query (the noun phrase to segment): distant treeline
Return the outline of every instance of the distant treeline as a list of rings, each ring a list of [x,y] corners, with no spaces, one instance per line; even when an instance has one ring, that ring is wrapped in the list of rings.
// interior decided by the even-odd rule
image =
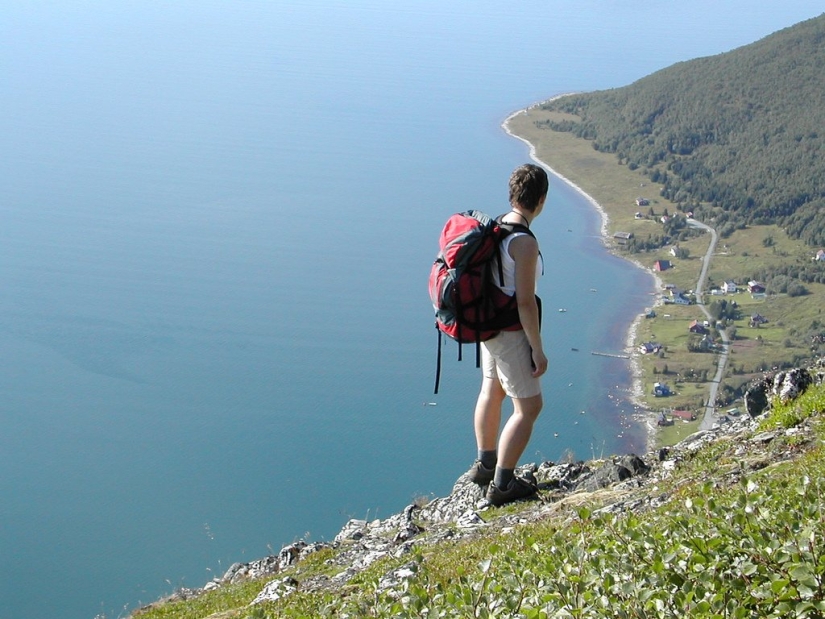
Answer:
[[[545,104],[544,108],[573,114],[579,118],[544,124],[553,130],[570,132],[592,141],[594,149],[616,154],[620,163],[642,170],[653,181],[664,185],[663,195],[707,221],[713,219],[723,233],[752,224],[779,224],[790,236],[815,246],[825,246],[825,14],[728,53],[677,64],[622,88],[570,96]]]

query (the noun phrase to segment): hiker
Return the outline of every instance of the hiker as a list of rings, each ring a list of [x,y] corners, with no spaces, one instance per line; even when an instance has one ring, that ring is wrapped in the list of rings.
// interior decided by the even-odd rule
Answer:
[[[529,441],[533,426],[543,406],[540,378],[547,370],[548,362],[544,352],[540,332],[539,302],[536,296],[536,280],[539,273],[539,247],[535,238],[527,232],[516,231],[504,238],[499,249],[499,258],[503,267],[504,281],[496,284],[505,294],[516,296],[520,325],[516,330],[504,330],[494,337],[481,343],[482,384],[474,412],[474,426],[478,452],[477,459],[467,474],[472,482],[487,487],[486,499],[493,505],[500,505],[535,494],[538,489],[530,482],[514,474],[515,468]],[[542,212],[548,191],[548,176],[541,167],[526,163],[515,170],[509,179],[509,195],[511,210],[501,218],[502,223],[520,224],[527,227]],[[499,435],[503,401],[507,395],[512,399],[514,409]]]

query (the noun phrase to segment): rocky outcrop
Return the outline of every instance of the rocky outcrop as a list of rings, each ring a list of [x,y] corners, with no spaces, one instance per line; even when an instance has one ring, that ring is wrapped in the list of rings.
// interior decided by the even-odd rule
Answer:
[[[459,477],[449,495],[435,499],[425,505],[410,505],[401,513],[384,520],[349,520],[331,543],[316,545],[337,549],[327,563],[337,571],[335,575],[299,583],[302,589],[343,586],[356,575],[383,557],[404,557],[416,545],[431,545],[475,535],[492,528],[502,530],[527,522],[539,520],[562,509],[566,500],[607,491],[612,497],[600,511],[619,512],[657,506],[668,500],[668,496],[646,496],[644,488],[668,476],[684,458],[704,444],[747,430],[755,422],[745,416],[735,422],[713,431],[697,433],[676,447],[652,453],[644,457],[631,454],[601,461],[529,464],[520,468],[518,473],[533,480],[539,488],[538,496],[526,502],[517,513],[501,515],[484,500],[484,491],[464,476]],[[278,556],[263,560],[259,567],[234,566],[212,586],[232,581],[242,575],[273,569],[276,576],[286,563],[283,550]],[[298,586],[290,577],[274,578],[254,601],[276,600],[296,590]],[[379,589],[394,588],[415,572],[415,565],[410,563],[386,573],[379,583]],[[311,549],[308,545],[288,554],[300,560]]]
[[[171,599],[187,598],[241,579],[273,577],[252,603],[279,599],[299,589],[339,588],[380,559],[389,556],[398,558],[407,555],[415,545],[431,545],[475,535],[491,529],[504,531],[523,523],[555,516],[574,517],[575,509],[566,516],[564,510],[588,500],[599,506],[597,511],[614,513],[647,509],[667,503],[672,497],[665,491],[659,490],[659,482],[671,476],[683,461],[708,444],[722,441],[740,464],[727,470],[713,471],[714,483],[736,483],[742,474],[799,454],[799,447],[812,439],[813,433],[807,425],[787,430],[756,432],[758,422],[755,418],[766,410],[775,398],[786,402],[802,393],[812,384],[821,384],[825,375],[825,364],[820,363],[808,370],[795,370],[767,375],[751,385],[745,398],[748,413],[710,430],[697,432],[676,445],[640,456],[631,454],[598,461],[531,464],[520,468],[518,473],[532,480],[540,490],[537,496],[525,502],[516,513],[491,507],[484,497],[484,491],[463,475],[458,478],[450,494],[433,500],[425,505],[411,504],[400,513],[383,520],[349,520],[331,542],[311,544],[301,541],[286,546],[277,554],[248,563],[236,563],[222,576],[208,583],[201,589],[180,590]],[[312,553],[331,548],[335,550],[326,561],[332,574],[298,582],[284,571]],[[416,565],[411,560],[380,578],[379,589],[396,588],[415,573]]]
[[[825,377],[825,359],[820,359],[810,368],[799,368],[767,374],[753,382],[746,391],[744,398],[745,411],[752,417],[756,417],[760,415],[769,407],[771,400],[775,398],[782,402],[786,402],[795,398],[802,394],[813,384],[822,384]]]

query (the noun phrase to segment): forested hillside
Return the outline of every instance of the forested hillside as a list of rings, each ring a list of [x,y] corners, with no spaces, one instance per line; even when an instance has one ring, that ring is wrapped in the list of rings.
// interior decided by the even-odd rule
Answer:
[[[622,88],[570,96],[543,105],[548,109],[571,113],[579,118],[548,123],[553,130],[569,131],[593,141],[594,149],[617,154],[620,162],[642,170],[652,181],[664,184],[663,196],[695,211],[700,218],[713,221],[723,235],[750,224],[777,223],[792,237],[816,246],[825,245],[825,14],[724,54],[676,64]]]

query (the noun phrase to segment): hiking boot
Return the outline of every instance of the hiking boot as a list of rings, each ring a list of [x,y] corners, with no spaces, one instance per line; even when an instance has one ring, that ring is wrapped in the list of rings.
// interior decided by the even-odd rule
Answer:
[[[466,474],[472,482],[480,486],[488,485],[493,480],[495,469],[493,468],[488,468],[483,465],[480,460],[476,460],[473,465]]]
[[[537,493],[538,489],[533,483],[521,477],[515,476],[506,489],[499,489],[494,483],[490,483],[486,494],[486,498],[488,502],[495,506],[499,506],[520,499],[530,497]]]

